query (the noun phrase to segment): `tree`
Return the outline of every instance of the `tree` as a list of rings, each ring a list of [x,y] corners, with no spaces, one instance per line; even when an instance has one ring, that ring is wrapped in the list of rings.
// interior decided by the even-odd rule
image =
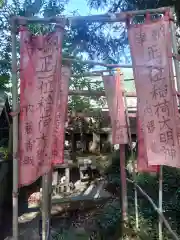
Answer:
[[[175,8],[176,13],[178,17],[178,25],[180,22],[180,2],[176,0],[148,0],[144,1],[142,0],[138,1],[134,0],[112,0],[114,1],[108,0],[87,0],[88,3],[91,8],[99,9],[100,7],[101,9],[103,8],[107,10],[109,12],[114,12],[125,11],[138,10],[151,9],[155,8],[164,7],[174,6]]]
[[[87,0],[87,2],[90,8],[97,9],[103,9],[107,12],[109,13],[113,13],[123,11],[142,10],[149,9],[153,9],[161,7],[166,7],[173,6],[175,10],[177,18],[176,22],[177,26],[180,26],[180,1],[176,0],[145,0],[147,1],[142,0],[136,1],[138,0]],[[127,33],[127,32],[123,25],[117,27],[120,28],[118,29],[120,37],[119,36],[120,42],[118,43],[123,42],[123,45],[128,44]],[[179,33],[178,31],[176,32],[177,38],[179,38]],[[142,18],[137,18],[136,17],[137,21],[142,20]],[[117,26],[113,26],[111,27],[115,30]]]
[[[91,59],[100,59],[103,61],[110,63],[118,63],[123,56],[124,52],[124,44],[126,43],[125,38],[119,45],[118,39],[115,40],[112,36],[106,34],[105,29],[107,26],[97,23],[88,24],[84,22],[77,26],[70,26],[66,27],[66,33],[64,38],[63,51],[63,57],[77,57],[82,58],[84,54]],[[56,16],[63,15],[68,1],[48,0],[43,1],[41,0],[35,0],[34,2],[30,0],[18,1],[20,0],[14,0],[10,3],[6,3],[1,10],[0,27],[0,88],[4,88],[6,84],[10,82],[11,74],[11,41],[10,30],[11,28],[9,18],[15,15],[24,16],[36,16],[40,14],[45,17]],[[70,87],[76,89],[91,88],[89,78],[82,77],[82,73],[90,70],[94,66],[90,66],[77,63],[72,63],[72,70],[73,74],[80,75],[70,80]],[[96,97],[86,98],[88,97],[72,96],[69,102],[72,108],[89,108],[90,106],[91,99],[97,99]],[[29,27],[33,33],[44,33],[53,30],[53,26],[48,25],[44,26],[37,24],[31,24]],[[96,89],[101,89],[97,83]]]
[[[92,59],[99,59],[103,60],[107,62],[117,62],[117,50],[124,52],[123,51],[123,44],[120,46],[116,40],[115,42],[111,36],[107,36],[104,32],[104,28],[101,24],[93,23],[91,24],[83,23],[77,26],[72,26],[66,27],[66,33],[63,48],[63,55],[66,56],[77,57],[81,57],[85,54]],[[9,21],[11,16],[17,15],[22,16],[36,16],[40,14],[45,17],[63,15],[66,5],[67,1],[60,2],[56,0],[50,1],[52,0],[41,1],[43,0],[35,0],[34,2],[30,0],[26,0],[22,2],[18,0],[14,0],[10,3],[6,3],[1,10],[0,27],[0,46],[0,75],[4,82],[8,82],[10,80],[11,58],[11,43],[10,30],[11,26]],[[31,31],[35,33],[42,32],[44,33],[53,29],[53,26],[43,26],[38,24],[36,25],[30,25]],[[73,64],[73,73],[81,73],[88,70],[93,66],[82,66],[82,64]],[[87,82],[85,78],[79,80],[83,85]]]

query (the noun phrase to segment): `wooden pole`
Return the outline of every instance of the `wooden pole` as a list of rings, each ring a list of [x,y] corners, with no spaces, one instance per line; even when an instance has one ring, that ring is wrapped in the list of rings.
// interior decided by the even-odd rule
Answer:
[[[88,90],[69,90],[68,96],[69,95],[74,95],[89,96],[105,96],[105,91]],[[135,92],[128,92],[127,94],[126,92],[126,97],[133,98],[137,97]]]
[[[162,204],[163,198],[163,166],[160,166],[159,179],[159,210],[162,214],[163,210],[163,206]],[[163,240],[163,228],[162,224],[163,222],[161,216],[159,216],[159,240]]]
[[[127,103],[126,91],[124,89],[124,76],[123,78],[122,76],[121,82],[122,88],[124,92],[124,99],[125,111],[127,126],[128,131],[129,141],[131,152],[131,157],[133,158],[134,154],[133,155],[132,142],[131,133],[130,122]],[[135,200],[134,198],[135,205],[135,209],[136,225],[136,229],[140,228],[139,227],[139,223],[138,210],[137,191],[135,184],[134,186],[134,192],[135,196],[134,194]],[[135,167],[135,163],[134,158],[133,160],[133,177],[135,182],[136,180],[136,174]],[[121,73],[120,70],[121,69],[118,69],[119,73]],[[127,191],[126,194],[127,196]],[[121,75],[123,76],[123,74]]]
[[[126,173],[126,168],[125,164],[126,160],[125,149],[125,144],[121,144],[119,145],[120,151],[120,164],[121,182],[121,188],[122,210],[122,234],[124,231],[124,229],[128,220],[128,207],[127,190]],[[119,76],[122,75],[120,69],[117,69],[118,78]],[[120,86],[122,90],[123,88],[123,82],[121,78],[120,80]],[[127,119],[127,114],[126,116],[126,121]],[[126,106],[125,109],[126,111]]]
[[[125,107],[126,115],[128,130],[129,139],[130,143],[131,155],[133,163],[133,178],[136,183],[136,169],[134,155],[132,147],[132,142],[131,133],[130,122],[128,110],[127,103],[126,92],[124,92]],[[134,185],[134,197],[135,211],[136,227],[136,229],[139,229],[139,222],[138,205],[138,198],[136,185]]]
[[[50,170],[48,178],[49,178],[48,181],[49,185],[48,183],[48,214],[47,212],[48,216],[47,229],[48,234],[47,236],[47,240],[51,239],[51,210],[52,200],[51,202],[52,198],[52,180],[53,174],[53,170],[51,167],[51,170]]]
[[[110,70],[100,70],[98,71],[90,71],[79,74],[73,74],[72,77],[90,77],[97,76],[101,77],[104,73],[110,73]],[[131,78],[129,79],[125,79],[125,81],[133,81],[134,79],[135,78]],[[111,72],[113,72],[117,70],[116,68],[112,69],[111,68]]]
[[[132,69],[132,65],[122,64],[108,64],[101,62],[90,60],[85,60],[76,58],[72,58],[68,57],[70,58],[63,58],[63,60],[67,62],[72,62],[70,63],[75,62],[84,64],[91,65],[101,66],[111,69],[109,70],[116,68],[128,68]]]
[[[179,240],[179,236],[174,232],[166,219],[163,213],[162,212],[161,213],[159,209],[153,201],[151,197],[136,183],[133,181],[127,178],[127,181],[130,183],[135,184],[137,188],[145,198],[149,201],[151,205],[154,209],[159,215],[164,223],[164,224],[172,236],[174,240]]]
[[[43,175],[42,180],[42,210],[41,208],[42,216],[42,240],[49,240],[50,230],[50,219],[51,205],[51,201],[52,183],[52,169],[51,171]]]
[[[13,116],[13,191],[12,195],[13,205],[13,238],[14,240],[18,240],[19,236],[18,225],[18,160],[17,156],[18,150],[18,114],[17,114]],[[15,21],[12,21],[12,28],[11,32],[12,40],[12,104],[13,112],[16,112],[18,108],[18,90],[17,71],[17,56],[16,47],[17,43],[16,38],[16,32],[17,30]]]
[[[172,20],[170,23],[171,30],[172,44],[173,53],[174,55],[178,55],[178,50],[176,36],[176,29],[175,24]],[[175,71],[176,78],[177,88],[180,93],[180,69],[179,62],[176,58],[174,59]],[[173,7],[171,10],[172,17],[173,17],[174,11]]]
[[[124,144],[120,144],[120,165],[121,181],[121,186],[122,202],[122,216],[123,224],[123,228],[128,219],[127,212],[128,205],[127,192],[126,174],[125,165],[125,146]]]
[[[74,58],[63,58],[64,61],[72,62],[76,62],[85,64],[90,65],[94,65],[101,66],[109,68],[132,68],[132,65],[116,64],[108,64],[101,62],[94,61],[90,60],[85,60]]]
[[[73,24],[74,25],[81,24],[85,22],[86,23],[100,22],[103,23],[120,22],[124,22],[126,21],[128,16],[129,16],[133,17],[137,15],[141,16],[146,14],[147,12],[151,14],[159,13],[160,14],[164,13],[171,8],[167,7],[161,7],[163,8],[151,9],[141,10],[131,11],[116,13],[111,14],[111,13],[100,15],[81,16],[71,17],[64,17],[67,19],[67,23]],[[48,17],[44,18],[34,17],[25,17],[16,16],[12,17],[17,21],[18,24],[31,23],[38,23],[45,24],[54,23],[58,23],[62,21],[63,17],[64,16],[54,17]]]
[[[175,22],[173,21],[175,13],[175,9],[173,8],[171,8],[171,17],[172,21],[171,19],[170,24],[171,36],[172,44],[173,54],[176,55],[178,54],[178,48],[176,34],[176,29]],[[177,89],[179,93],[180,91],[180,71],[179,60],[175,58],[174,58],[175,74],[173,75],[176,75],[176,79]],[[179,106],[179,101],[178,103]],[[174,83],[173,85],[175,85]],[[179,98],[177,99],[179,100]],[[174,81],[174,78],[173,79]]]

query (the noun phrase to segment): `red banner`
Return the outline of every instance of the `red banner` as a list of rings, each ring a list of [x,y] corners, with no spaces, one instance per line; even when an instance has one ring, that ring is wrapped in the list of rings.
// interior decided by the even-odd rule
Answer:
[[[114,76],[103,76],[103,78],[105,90],[108,105],[111,118],[112,128],[112,140],[113,144],[127,144],[128,142],[127,126],[125,112],[124,102],[123,98],[122,83],[123,81],[122,76],[124,76],[119,74],[121,73],[118,73]]]
[[[111,120],[111,124],[113,124],[114,118],[114,114],[113,103],[115,95],[115,76],[109,75],[105,75],[101,78],[103,78],[104,85],[106,98],[108,107]]]
[[[26,28],[21,29],[20,42],[20,89],[20,145],[19,154],[20,158],[19,165],[19,185],[29,185],[51,169],[52,161],[52,150],[56,119],[56,115],[59,97],[59,88],[61,76],[61,49],[63,34],[64,30],[60,29],[55,33],[44,36],[32,36]]]
[[[64,152],[65,132],[65,124],[67,113],[68,92],[69,90],[69,81],[71,74],[71,72],[70,67],[66,66],[62,66],[61,73],[61,79],[59,83],[59,98],[57,108],[56,120],[56,124],[55,128],[53,145],[52,158],[52,163],[55,164],[60,164],[64,163]]]
[[[137,117],[137,131],[138,149],[137,164],[137,168],[138,172],[158,172],[159,170],[159,166],[154,166],[148,165],[148,162],[146,149],[144,141],[143,124]]]
[[[147,154],[148,162],[149,165],[165,165],[175,167],[180,167],[179,155],[178,134],[176,125],[177,121],[177,102],[174,95],[173,80],[174,82],[172,67],[172,52],[170,32],[170,25],[168,17],[164,17],[163,19],[149,23],[134,25],[130,25],[128,29],[129,42],[130,44],[133,66],[139,109],[139,114],[140,120],[144,122],[144,137]]]

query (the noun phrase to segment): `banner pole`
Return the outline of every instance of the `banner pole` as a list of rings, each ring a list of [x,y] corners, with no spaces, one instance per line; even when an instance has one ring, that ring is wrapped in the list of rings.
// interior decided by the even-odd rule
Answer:
[[[122,210],[122,233],[124,233],[124,229],[128,220],[128,206],[127,189],[126,172],[126,168],[125,164],[126,160],[125,149],[125,144],[121,144],[119,145],[120,153],[120,165],[121,183],[121,188]],[[121,71],[118,67],[117,72],[120,76],[121,72]],[[122,79],[120,79],[120,84],[122,87]],[[126,117],[126,122],[127,120],[127,115]],[[126,111],[126,106],[125,109]]]
[[[48,217],[47,222],[48,220],[47,224],[48,232],[47,240],[51,239],[51,206],[52,190],[52,178],[53,170],[51,167],[51,169],[48,175],[49,175],[48,178]]]
[[[122,201],[122,212],[123,226],[123,228],[128,219],[127,214],[128,203],[127,194],[127,184],[126,180],[125,163],[125,145],[123,144],[121,144],[119,145],[120,149],[120,165],[121,181],[121,189],[122,199],[121,197]]]
[[[13,116],[13,191],[12,195],[13,211],[13,238],[14,240],[18,240],[18,191],[18,157],[17,159],[18,151],[18,114],[17,114]],[[16,41],[16,24],[15,20],[12,20],[12,28],[11,32],[12,40],[12,108],[13,112],[16,112],[18,108],[18,89],[17,70],[17,60]]]
[[[138,205],[138,199],[137,188],[135,184],[134,187],[134,197],[135,211],[136,227],[137,231],[139,228],[139,220]],[[133,179],[136,184],[136,169],[134,155],[132,147],[132,140],[130,136],[130,141],[131,155],[133,162]],[[127,117],[128,127],[129,131],[129,135],[131,134],[130,127],[130,122],[129,120],[128,113],[126,113]],[[124,95],[125,100],[126,98]],[[124,101],[127,102],[126,100]],[[127,109],[126,111],[128,112]]]
[[[44,174],[42,177],[42,206],[41,210],[42,220],[42,240],[46,240],[46,223],[47,207],[47,188],[46,190],[47,182],[47,174]]]
[[[171,7],[163,7],[161,8],[153,9],[139,10],[131,11],[116,13],[110,14],[112,13],[100,15],[80,16],[67,17],[68,23],[73,25],[80,24],[83,22],[89,23],[98,22],[104,23],[109,22],[124,22],[127,20],[127,16],[131,16],[142,15],[146,14],[146,12],[158,14],[156,13],[163,13],[167,11]],[[57,23],[62,20],[62,16],[56,17],[48,17],[44,18],[36,17],[25,17],[15,16],[16,20],[18,20],[18,24],[24,23],[24,21],[25,19],[27,23],[40,23],[42,24]]]
[[[160,166],[159,179],[159,209],[160,213],[163,213],[163,208],[162,204],[163,196],[163,166]],[[163,225],[162,227],[163,222],[161,216],[159,216],[159,240],[163,240]]]
[[[171,9],[171,14],[170,18],[171,16],[170,25],[171,35],[172,45],[173,53],[175,56],[178,55],[178,51],[176,35],[176,28],[174,20],[173,22],[174,18],[175,10],[173,6]],[[173,60],[174,64],[175,70],[176,81],[173,77],[173,81],[175,81],[177,85],[177,89],[179,93],[180,91],[180,71],[179,60],[175,58],[173,59],[174,61]],[[179,97],[178,99],[178,106],[179,104]]]
[[[160,166],[159,179],[159,210],[162,214],[163,208],[162,204],[163,196],[163,166]],[[174,22],[171,19],[170,24],[171,36],[172,40],[172,44],[173,54],[177,55],[178,53],[178,51],[176,39],[176,35],[175,33],[176,31]],[[176,78],[177,88],[179,92],[180,90],[180,74],[179,61],[176,59],[174,59],[175,70],[176,74]],[[163,238],[162,223],[162,219],[163,218],[159,217],[159,240],[162,240]],[[174,8],[171,8],[171,16],[173,19],[174,9]],[[173,80],[174,82],[174,79]]]
[[[134,155],[132,147],[132,141],[131,134],[130,123],[127,106],[126,92],[124,90],[124,98],[125,106],[126,116],[128,128],[129,141],[130,141],[131,156],[133,161],[133,179],[136,184],[136,171]],[[136,185],[134,185],[134,194],[135,200],[134,198],[135,209],[135,213],[136,225],[136,229],[139,229],[139,222],[138,205],[138,198]]]
[[[130,121],[128,111],[127,97],[126,92],[124,88],[123,86],[124,97],[125,110],[126,118],[128,128],[129,142],[130,142],[131,156],[133,158],[134,156],[132,146],[132,141],[130,125]],[[134,194],[135,200],[134,198],[135,210],[136,227],[136,229],[139,229],[139,222],[138,205],[138,198],[136,185],[134,185]],[[135,163],[134,159],[131,160],[133,160],[133,179],[136,184],[136,178]],[[124,77],[123,79],[123,85],[124,87]]]
[[[171,33],[172,40],[172,44],[173,54],[176,55],[178,54],[178,51],[176,37],[176,33],[175,35],[176,29],[175,24],[171,19],[170,23]],[[180,69],[179,62],[175,57],[174,62],[175,70],[176,74],[175,74],[176,76],[176,78],[177,88],[180,93]],[[171,7],[171,12],[173,18],[174,11],[173,7],[172,9]]]
[[[51,190],[50,183],[52,187],[52,185],[51,180],[52,182],[52,171],[50,170],[51,171],[43,175],[42,180],[42,207],[41,211],[42,215],[42,240],[49,240],[50,234],[50,215],[51,209],[50,211],[51,201]]]

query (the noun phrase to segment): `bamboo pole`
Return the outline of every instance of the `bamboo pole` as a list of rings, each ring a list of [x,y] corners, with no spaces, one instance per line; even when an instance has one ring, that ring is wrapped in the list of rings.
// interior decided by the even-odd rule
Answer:
[[[74,59],[72,58],[63,58],[64,61],[72,62],[76,62],[85,64],[90,65],[94,65],[101,66],[109,68],[132,68],[132,65],[122,64],[108,64],[101,62],[90,60],[83,60],[75,58]]]
[[[163,207],[162,203],[163,199],[163,166],[160,166],[159,179],[159,210],[161,214],[163,211]],[[175,55],[179,54],[178,53],[176,38],[175,31],[176,31],[175,27],[174,22],[171,21],[170,26],[172,40],[172,44],[173,54]],[[176,79],[178,91],[180,90],[180,72],[179,63],[177,59],[174,59],[175,69],[176,74],[175,75],[177,76]],[[162,218],[163,217],[159,216],[159,227],[158,225],[159,231],[159,240],[162,240],[163,238],[163,223]],[[171,8],[171,12],[172,16],[171,16],[173,19],[174,10],[175,9]],[[174,79],[173,80],[174,82]]]
[[[130,119],[128,109],[127,100],[126,91],[124,91],[124,97],[125,109],[127,122],[128,128],[129,141],[130,141],[131,154],[132,158],[134,156],[132,146],[131,130],[130,125]],[[135,207],[135,211],[136,225],[136,229],[139,229],[139,224],[138,207],[137,190],[135,184],[134,187],[134,194],[135,200],[134,198]],[[135,163],[134,158],[133,161],[133,177],[135,182],[136,182],[136,178]],[[124,83],[124,77],[123,79],[123,85]]]
[[[50,221],[51,205],[51,201],[52,183],[52,170],[49,171],[49,172],[43,175],[42,180],[42,211],[42,240],[48,240],[50,235]]]
[[[49,240],[51,237],[51,214],[52,198],[52,190],[53,192],[52,185],[53,170],[52,167],[49,173],[48,186],[48,214],[47,212],[48,216],[47,229],[48,234],[47,236],[47,240]]]
[[[164,223],[164,224],[168,230],[171,234],[173,238],[173,239],[178,240],[179,240],[179,236],[174,232],[166,219],[164,215],[159,209],[153,201],[151,197],[136,183],[133,181],[127,178],[127,181],[130,183],[135,184],[137,188],[141,193],[150,203],[154,209],[159,215]]]
[[[172,21],[171,19],[170,24],[171,35],[172,45],[173,55],[177,56],[178,54],[178,49],[176,35],[176,28],[174,20],[173,22],[174,18],[175,10],[174,8],[171,8],[171,17]],[[175,58],[173,58],[174,62],[175,70],[176,79],[177,89],[179,93],[180,91],[180,72],[179,59]],[[178,107],[179,105],[179,101],[178,102]],[[175,80],[174,78],[173,80]],[[179,96],[178,99],[179,100]]]
[[[78,95],[85,96],[105,96],[105,91],[88,90],[69,90],[69,93],[67,93],[71,96],[72,95],[76,95],[80,96]],[[131,97],[131,98],[135,97],[133,98],[137,97],[135,92],[127,92],[126,95],[126,97]]]
[[[159,210],[162,214],[163,210],[163,206],[162,204],[163,198],[163,166],[160,166],[159,179]],[[159,226],[158,224],[159,232],[159,240],[163,240],[163,224],[162,226],[163,222],[161,216],[159,216]]]
[[[103,116],[109,118],[109,112],[108,108],[107,111],[103,111],[103,112],[96,111],[98,109],[94,109],[95,111],[91,111],[83,112],[84,117],[101,117]],[[129,118],[136,118],[136,110],[132,111],[128,111]],[[105,129],[109,129],[109,132],[111,128],[107,127],[109,128],[105,128]],[[103,127],[102,129],[104,129]],[[78,112],[77,113],[78,115]]]
[[[47,228],[46,230],[47,226],[46,222],[47,220],[47,199],[48,195],[47,192],[48,194],[47,187],[48,185],[47,174],[46,174],[42,176],[42,207],[41,211],[42,217],[42,240],[46,240],[47,234]]]
[[[92,71],[86,72],[79,74],[75,74],[71,76],[74,77],[92,77],[90,76],[94,77],[92,76],[97,76],[101,77],[104,73],[110,73],[110,71],[110,70],[100,70],[98,71]],[[125,81],[132,81],[135,79],[133,78],[131,79],[125,79]],[[115,68],[113,69],[111,69],[111,73],[112,72],[114,72],[118,69]]]
[[[19,236],[18,227],[18,161],[17,157],[18,147],[18,116],[17,114],[13,116],[13,191],[12,195],[13,205],[13,238],[14,240],[18,240],[18,234]],[[12,106],[13,112],[16,112],[18,107],[18,90],[17,71],[17,61],[16,42],[16,25],[15,21],[12,21],[12,28],[11,32],[12,40]]]
[[[136,183],[136,176],[135,161],[132,147],[131,129],[130,126],[130,119],[128,111],[127,100],[126,95],[126,91],[124,91],[125,108],[127,121],[128,128],[128,132],[130,144],[131,151],[131,155],[133,159],[133,178]],[[138,206],[138,202],[137,189],[135,185],[134,186],[134,197],[135,211],[136,227],[136,229],[139,229],[139,221]]]
[[[89,23],[98,22],[105,23],[120,22],[124,22],[126,21],[128,16],[129,16],[133,17],[138,15],[141,16],[147,13],[147,12],[151,14],[155,14],[159,13],[160,14],[164,13],[171,8],[167,7],[163,7],[161,8],[153,9],[139,10],[123,12],[111,14],[109,13],[101,15],[80,16],[72,17],[66,17],[62,16],[56,17],[48,17],[44,18],[34,17],[27,17],[13,16],[14,20],[16,20],[18,24],[31,23],[38,23],[45,24],[54,23],[58,23],[62,22],[62,19],[65,18],[67,19],[67,23],[70,24],[76,25],[77,24],[81,24],[84,22]]]
[[[128,207],[127,190],[126,176],[125,163],[125,144],[121,144],[119,145],[120,147],[120,165],[121,181],[121,191],[122,197],[121,195],[122,201],[122,212],[123,226],[124,228],[124,224],[127,222],[128,218],[127,211]]]
[[[126,168],[125,164],[126,160],[125,149],[125,144],[119,144],[120,156],[120,168],[121,186],[121,190],[122,208],[122,233],[124,233],[124,230],[126,226],[126,224],[128,220],[128,206],[127,189],[126,172]],[[122,75],[120,70],[118,67],[117,71],[116,84],[116,89],[115,91],[119,90],[117,89],[118,87],[122,88],[122,79],[119,77]],[[117,94],[116,92],[115,95]],[[127,114],[126,117],[127,119]],[[117,84],[118,82],[118,86]]]
[[[106,67],[110,69],[109,71],[111,71],[111,69],[118,68],[125,68],[132,69],[132,65],[122,64],[108,64],[101,62],[90,60],[84,60],[76,58],[63,58],[63,60],[67,62],[72,62],[70,63],[74,62],[90,65],[94,65]]]
[[[176,55],[178,54],[178,50],[176,38],[176,29],[175,24],[172,20],[170,23],[171,30],[172,42],[172,44],[173,54]],[[175,70],[176,79],[178,92],[180,92],[180,73],[179,60],[175,58],[174,60]],[[173,7],[171,10],[172,16],[173,18],[174,11]]]

